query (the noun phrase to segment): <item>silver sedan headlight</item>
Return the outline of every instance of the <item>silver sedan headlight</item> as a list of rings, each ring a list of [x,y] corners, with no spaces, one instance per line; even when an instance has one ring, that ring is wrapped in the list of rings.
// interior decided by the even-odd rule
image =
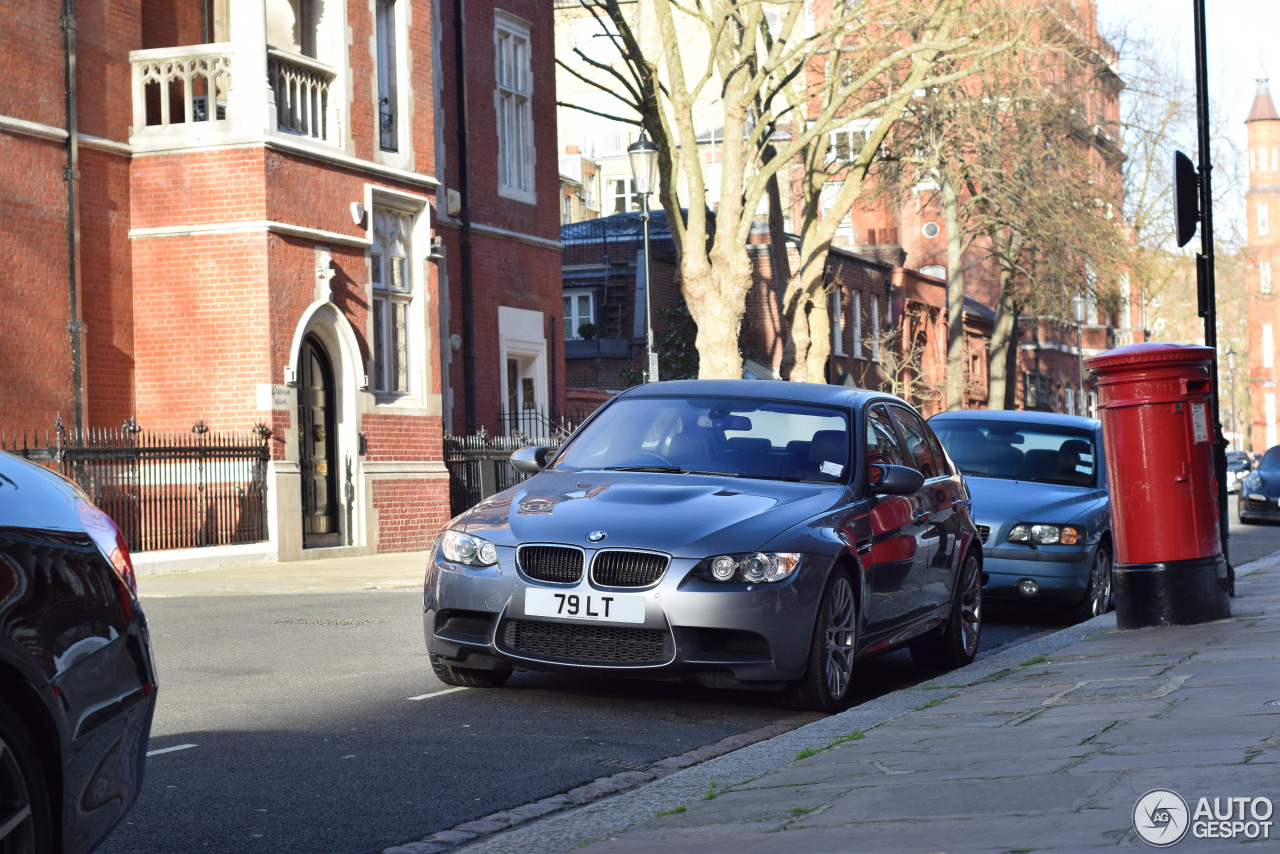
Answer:
[[[442,535],[440,542],[440,549],[445,558],[450,562],[479,567],[490,566],[498,563],[496,547],[490,542],[479,537],[455,530],[446,530]]]
[[[701,562],[694,574],[707,580],[730,583],[760,583],[781,581],[793,574],[800,562],[801,553],[754,553],[720,555]]]

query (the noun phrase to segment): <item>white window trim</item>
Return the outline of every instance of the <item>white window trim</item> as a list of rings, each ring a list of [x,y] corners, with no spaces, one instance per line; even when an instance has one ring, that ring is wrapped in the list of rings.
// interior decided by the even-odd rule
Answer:
[[[1267,201],[1259,201],[1256,206],[1257,218],[1257,232],[1258,236],[1269,236],[1269,209]]]
[[[1260,285],[1260,292],[1263,294],[1271,294],[1271,264],[1269,259],[1261,259],[1259,263]]]
[[[370,391],[378,407],[391,407],[417,410],[427,405],[430,395],[430,380],[432,371],[430,334],[427,321],[429,296],[426,255],[430,245],[431,231],[429,211],[425,197],[368,185],[366,189],[366,229],[370,242],[368,251],[370,278],[367,289],[370,308],[365,331],[370,358],[366,371]],[[372,280],[372,255],[376,247],[374,228],[374,209],[384,209],[413,217],[406,260],[406,271],[411,280],[406,321],[407,334],[405,351],[408,364],[405,392],[380,391],[376,389],[376,355],[374,351],[374,315],[372,307],[375,292]]]
[[[375,32],[371,41],[374,75],[372,96],[374,116],[375,141],[373,147],[374,161],[395,168],[413,172],[414,164],[409,131],[412,123],[409,106],[410,102],[408,34],[408,0],[394,0],[394,12],[395,110],[397,120],[396,137],[397,151],[386,151],[381,148],[379,87],[377,78],[380,61],[375,23]]]
[[[597,327],[596,339],[599,339],[599,328],[595,318],[595,295],[593,290],[580,288],[576,289],[565,288],[562,293],[562,299],[570,299],[574,308],[572,314],[575,324],[571,330],[567,325],[564,331],[564,340],[582,340],[576,329],[586,322],[590,322]],[[589,315],[584,318],[578,315],[576,309],[578,299],[585,295],[589,300]]]
[[[527,143],[520,152],[525,179],[525,187],[506,183],[499,177],[497,189],[499,196],[531,204],[537,204],[536,187],[536,149],[534,137],[533,104],[533,87],[531,23],[501,10],[495,10],[494,41],[495,88],[494,92],[495,130],[498,140],[498,151],[500,157],[504,147],[504,134],[501,126],[502,102],[506,94],[500,82],[499,63],[504,39],[509,38],[523,40],[525,47],[525,62],[522,71],[526,88],[517,95],[523,99],[525,109],[515,118],[523,127],[523,135]]]
[[[843,310],[843,295],[840,289],[836,288],[831,295],[831,325],[833,339],[832,350],[834,356],[845,356],[844,343],[845,332]]]
[[[870,323],[872,336],[871,339],[871,361],[876,362],[880,362],[880,349],[879,332],[881,331],[880,324],[880,302],[878,296],[873,295],[871,298],[871,314]]]
[[[853,358],[864,359],[863,346],[862,301],[862,291],[853,290],[851,294],[851,312],[853,319]]]

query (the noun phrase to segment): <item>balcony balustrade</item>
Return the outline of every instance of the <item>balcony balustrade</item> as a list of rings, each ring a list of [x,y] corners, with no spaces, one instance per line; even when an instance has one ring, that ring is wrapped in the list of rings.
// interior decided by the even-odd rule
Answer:
[[[338,144],[337,109],[330,96],[336,76],[333,69],[309,57],[264,45],[258,56],[239,54],[232,43],[211,44],[132,51],[130,57],[133,69],[133,143],[154,147],[177,147],[260,138],[265,134],[286,134],[329,144]],[[260,86],[251,80],[266,67]]]
[[[276,102],[277,126],[278,131],[324,140],[329,139],[328,117],[330,89],[335,76],[330,68],[310,58],[283,50],[272,48],[268,52],[268,74]]]
[[[135,51],[130,54],[133,70],[133,130],[136,135],[151,127],[165,129],[178,125],[225,120],[226,99],[231,83],[231,56],[229,43]]]

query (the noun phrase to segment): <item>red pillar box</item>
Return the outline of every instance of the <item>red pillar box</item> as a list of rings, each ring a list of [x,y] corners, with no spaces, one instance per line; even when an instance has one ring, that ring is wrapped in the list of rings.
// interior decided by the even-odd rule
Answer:
[[[1122,628],[1205,622],[1230,616],[1227,568],[1220,539],[1214,459],[1214,435],[1211,368],[1215,351],[1205,346],[1159,343],[1142,343],[1121,347],[1088,359],[1085,364],[1097,378],[1116,549],[1115,582],[1117,625]]]

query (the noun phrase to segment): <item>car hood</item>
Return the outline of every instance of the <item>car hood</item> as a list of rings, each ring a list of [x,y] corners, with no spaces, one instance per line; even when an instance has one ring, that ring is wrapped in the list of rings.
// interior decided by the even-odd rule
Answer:
[[[452,526],[504,545],[532,542],[564,543],[592,547],[652,549],[687,556],[763,549],[778,535],[811,518],[838,507],[847,497],[846,487],[746,479],[726,479],[694,475],[621,472],[546,472],[493,496],[459,517]],[[587,534],[602,530],[606,538],[593,544],[587,540]]]
[[[1106,507],[1109,500],[1106,488],[1095,488],[966,475],[965,480],[972,498],[972,515],[976,522],[996,526],[1005,520],[1062,524],[1081,521],[1086,517]]]

